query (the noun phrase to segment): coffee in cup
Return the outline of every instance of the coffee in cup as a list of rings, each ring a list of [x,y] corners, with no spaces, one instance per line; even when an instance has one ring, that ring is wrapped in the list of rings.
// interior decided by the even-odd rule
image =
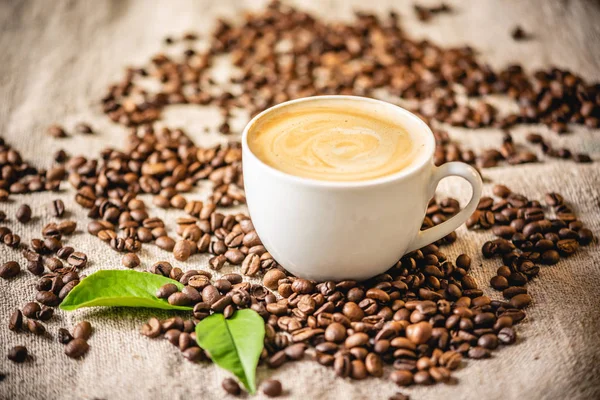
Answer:
[[[317,280],[364,280],[384,272],[393,265],[406,253],[436,241],[458,228],[475,210],[480,198],[482,183],[477,171],[466,163],[452,162],[436,167],[433,162],[435,140],[430,128],[419,118],[405,109],[379,100],[350,96],[321,96],[290,101],[271,108],[254,117],[244,129],[242,140],[244,184],[249,212],[255,229],[265,247],[279,264],[297,276]],[[443,223],[424,231],[420,231],[427,206],[440,179],[453,175],[466,179],[472,187],[472,197],[464,209]]]
[[[375,112],[351,100],[344,101],[317,98],[311,102],[299,102],[273,112],[268,118],[260,120],[253,126],[252,134],[248,136],[248,145],[253,154],[266,164],[276,169],[294,176],[327,181],[364,181],[394,174],[409,166],[415,159],[424,146],[422,138],[417,135],[412,136],[394,115],[383,111]]]

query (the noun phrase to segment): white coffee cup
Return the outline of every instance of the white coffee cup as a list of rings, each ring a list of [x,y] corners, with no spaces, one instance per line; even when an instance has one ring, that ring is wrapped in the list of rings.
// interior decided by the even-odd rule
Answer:
[[[244,129],[242,137],[244,183],[249,212],[255,228],[265,247],[280,265],[297,276],[318,281],[351,279],[363,280],[384,272],[392,266],[406,253],[423,247],[447,235],[456,229],[475,211],[481,195],[482,183],[479,173],[466,163],[450,162],[436,168],[433,162],[435,142],[431,129],[418,117],[405,109],[379,100],[350,96],[320,96],[298,99],[283,103],[266,110],[254,117]],[[400,126],[423,143],[422,149],[409,166],[396,173],[372,180],[344,182],[334,182],[311,179],[290,175],[265,164],[249,150],[248,137],[257,121],[267,119],[273,111],[301,102],[311,102],[325,99],[343,102],[360,102],[360,108],[396,118]],[[428,205],[440,180],[449,176],[458,176],[467,180],[472,188],[472,197],[465,208],[445,222],[424,231],[419,231]]]

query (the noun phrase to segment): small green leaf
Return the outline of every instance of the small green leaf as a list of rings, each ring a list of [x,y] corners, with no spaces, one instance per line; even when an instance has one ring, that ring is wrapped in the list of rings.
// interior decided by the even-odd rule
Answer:
[[[256,392],[256,369],[264,344],[264,337],[265,333],[264,322],[261,316],[251,309],[238,310],[230,319],[225,319],[222,314],[214,314],[200,321],[196,326],[196,340],[199,346],[208,352],[214,362],[221,367],[233,373],[244,385],[251,394]]]
[[[155,293],[160,287],[167,283],[174,283],[180,290],[184,286],[176,281],[156,274],[126,270],[101,270],[85,278],[76,286],[72,289],[59,306],[64,310],[73,310],[84,307],[108,306],[119,307],[138,307],[174,310],[192,310],[192,307],[171,305],[164,299],[156,298]]]

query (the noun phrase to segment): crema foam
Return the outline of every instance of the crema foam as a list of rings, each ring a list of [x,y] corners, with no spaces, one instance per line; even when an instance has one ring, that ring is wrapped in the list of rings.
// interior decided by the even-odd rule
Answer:
[[[407,167],[414,161],[420,147],[398,121],[383,110],[370,109],[362,102],[359,106],[355,101],[323,100],[317,101],[293,103],[257,120],[251,128],[248,137],[248,145],[253,154],[266,164],[285,173],[301,177],[327,181],[359,181],[375,179],[396,173]]]

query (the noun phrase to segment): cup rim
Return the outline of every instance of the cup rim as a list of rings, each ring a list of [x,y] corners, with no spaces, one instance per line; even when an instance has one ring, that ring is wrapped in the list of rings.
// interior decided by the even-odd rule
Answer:
[[[243,156],[249,156],[264,169],[282,178],[290,180],[297,183],[315,187],[355,188],[368,187],[394,182],[413,175],[432,161],[435,148],[435,142],[434,135],[430,128],[423,120],[413,113],[400,106],[381,100],[366,97],[346,95],[324,95],[322,96],[313,96],[300,98],[284,102],[269,108],[261,112],[252,118],[245,127],[242,134],[242,144]],[[425,140],[425,147],[422,151],[430,153],[417,162],[412,164],[396,173],[373,179],[357,181],[335,181],[321,180],[293,175],[270,166],[262,161],[253,153],[248,144],[248,136],[251,128],[257,121],[275,110],[289,106],[293,104],[318,100],[329,100],[345,100],[367,102],[374,104],[378,104],[393,108],[405,117],[414,121],[424,130]]]

